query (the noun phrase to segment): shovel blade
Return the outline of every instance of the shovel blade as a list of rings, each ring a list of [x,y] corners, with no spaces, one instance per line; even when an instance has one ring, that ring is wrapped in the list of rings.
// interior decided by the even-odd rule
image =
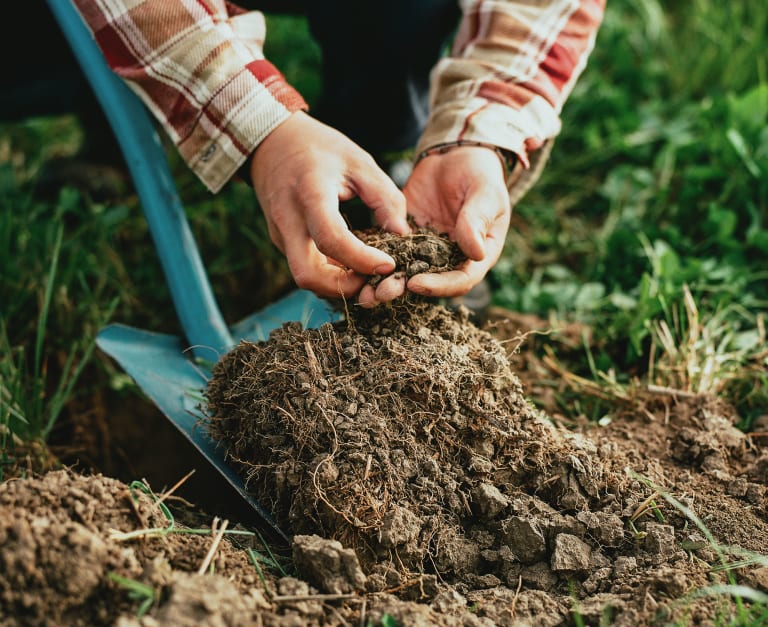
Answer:
[[[156,333],[120,324],[111,324],[100,331],[96,340],[98,347],[117,362],[147,396],[268,525],[288,541],[288,536],[276,523],[271,515],[247,490],[243,480],[226,461],[222,444],[210,438],[203,424],[204,391],[210,375],[209,365],[194,362],[188,346],[180,336]],[[234,338],[255,341],[266,340],[270,331],[289,321],[299,321],[308,329],[339,318],[327,304],[308,292],[297,290],[282,299],[245,319],[231,328]],[[229,347],[216,351],[211,348],[212,364]]]

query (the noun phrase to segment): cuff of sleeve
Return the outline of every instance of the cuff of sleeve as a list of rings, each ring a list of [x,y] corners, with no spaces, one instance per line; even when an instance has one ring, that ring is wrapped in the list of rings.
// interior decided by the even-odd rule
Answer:
[[[178,147],[189,166],[211,192],[216,193],[244,166],[260,143],[278,126],[296,111],[308,108],[300,94],[278,75],[265,83],[261,82],[246,69],[226,85],[211,99],[191,132]],[[225,120],[225,124],[217,127],[212,120]],[[206,110],[210,110],[211,114],[206,116]]]
[[[538,149],[549,139],[557,135],[560,130],[560,120],[556,113],[541,99],[534,98],[529,104],[519,109],[513,109],[506,105],[489,101],[483,98],[475,97],[464,101],[458,100],[436,108],[431,115],[417,147],[416,154],[440,144],[465,140],[494,145],[515,155],[519,163],[527,170],[530,166],[529,153]],[[531,129],[536,129],[542,136],[531,136]]]

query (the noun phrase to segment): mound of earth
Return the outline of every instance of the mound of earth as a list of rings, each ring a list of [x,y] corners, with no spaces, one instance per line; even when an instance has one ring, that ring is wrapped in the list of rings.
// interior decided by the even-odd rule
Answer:
[[[726,403],[709,397],[650,387],[618,399],[610,425],[568,424],[534,406],[525,395],[529,388],[562,385],[533,349],[520,354],[518,339],[545,323],[494,310],[483,329],[473,324],[466,309],[410,298],[371,310],[348,307],[346,319],[311,330],[290,322],[273,331],[266,342],[243,342],[217,363],[205,391],[205,424],[258,499],[291,537],[291,571],[281,572],[246,550],[256,535],[227,535],[226,525],[214,519],[207,530],[188,530],[144,484],[127,486],[111,478],[59,471],[0,484],[0,625],[393,625],[630,625],[707,624],[730,619],[720,584],[740,584],[768,593],[768,567],[749,552],[764,554],[768,545],[766,498],[768,455],[760,440],[736,430],[737,415]],[[461,262],[437,246],[444,260],[420,259],[436,272]],[[417,259],[412,251],[397,260],[401,272]]]
[[[703,501],[695,491],[678,492],[679,475],[668,475],[657,462],[637,454],[637,446],[623,450],[600,432],[595,440],[557,427],[527,401],[519,379],[512,371],[503,344],[472,324],[463,310],[453,312],[433,303],[416,302],[351,314],[350,319],[307,331],[292,323],[274,331],[267,342],[241,344],[217,364],[207,390],[210,433],[226,444],[229,457],[247,480],[248,487],[292,534],[318,534],[354,551],[364,572],[332,590],[396,594],[400,599],[436,603],[446,589],[459,592],[476,617],[499,621],[499,607],[513,605],[511,616],[541,624],[562,624],[574,609],[590,620],[611,614],[614,624],[636,624],[654,614],[673,616],[677,600],[709,583],[714,556],[705,536],[682,513],[664,505],[653,484],[672,492],[689,508]],[[714,404],[690,409],[707,420],[696,428],[682,428],[669,461],[693,461],[727,483],[732,494],[745,498],[737,518],[750,520],[750,537],[738,538],[742,546],[758,551],[768,545],[763,484],[729,474],[729,459],[746,457],[746,439]],[[733,538],[729,515],[712,507],[706,523]],[[692,604],[706,616],[712,609],[707,600]],[[331,591],[316,575],[311,583]],[[643,426],[641,438],[651,433]]]

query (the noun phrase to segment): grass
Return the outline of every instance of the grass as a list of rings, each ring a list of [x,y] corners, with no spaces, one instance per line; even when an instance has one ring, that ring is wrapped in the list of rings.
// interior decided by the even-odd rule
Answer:
[[[127,578],[112,572],[108,574],[108,579],[127,591],[130,599],[140,602],[136,612],[136,618],[139,619],[147,613],[155,602],[159,599],[159,592],[152,587],[139,581]]]
[[[564,127],[540,184],[517,208],[516,226],[501,261],[493,272],[496,303],[519,310],[585,322],[593,326],[593,343],[584,349],[591,356],[571,366],[576,373],[594,379],[595,372],[612,373],[625,384],[638,374],[656,376],[648,370],[670,346],[662,336],[681,341],[680,315],[695,301],[699,320],[707,320],[707,333],[717,335],[719,358],[728,358],[729,385],[711,392],[729,394],[748,424],[765,409],[765,355],[754,349],[752,357],[741,360],[749,346],[759,347],[768,301],[768,80],[765,57],[757,52],[767,44],[765,8],[756,0],[739,3],[738,7],[699,0],[664,5],[654,0],[633,3],[618,0],[610,5],[590,63],[563,113]]]
[[[135,480],[130,483],[129,490],[132,499],[137,502],[140,494],[146,495],[165,521],[166,525],[161,527],[141,528],[129,532],[111,531],[110,539],[120,542],[129,542],[137,539],[162,538],[170,534],[195,535],[210,535],[212,540],[209,550],[198,570],[198,574],[213,573],[213,559],[222,539],[225,535],[234,541],[238,538],[252,540],[259,539],[265,553],[258,552],[249,546],[241,547],[247,554],[261,582],[267,596],[274,597],[263,571],[262,565],[281,576],[288,576],[287,572],[263,537],[256,531],[240,529],[227,529],[228,521],[214,518],[210,528],[191,528],[178,524],[171,510],[165,502],[173,493],[189,476],[188,474],[172,488],[161,495],[156,494],[146,482]],[[160,598],[160,591],[145,583],[111,572],[107,575],[109,580],[125,590],[129,598],[139,603],[135,617],[142,618]]]

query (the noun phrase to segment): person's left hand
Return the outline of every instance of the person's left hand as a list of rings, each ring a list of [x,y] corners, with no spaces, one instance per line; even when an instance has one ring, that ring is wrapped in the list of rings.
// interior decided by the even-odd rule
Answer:
[[[468,259],[460,268],[442,273],[428,273],[415,275],[406,282],[405,278],[391,275],[382,280],[375,289],[365,285],[357,300],[362,306],[371,307],[404,295],[406,289],[420,295],[451,298],[464,295],[481,281],[498,260],[502,252],[510,222],[511,208],[506,183],[506,169],[494,149],[475,146],[459,146],[441,154],[432,154],[419,161],[404,188],[408,212],[419,226],[429,225],[439,232],[447,233],[450,239],[455,240]]]

